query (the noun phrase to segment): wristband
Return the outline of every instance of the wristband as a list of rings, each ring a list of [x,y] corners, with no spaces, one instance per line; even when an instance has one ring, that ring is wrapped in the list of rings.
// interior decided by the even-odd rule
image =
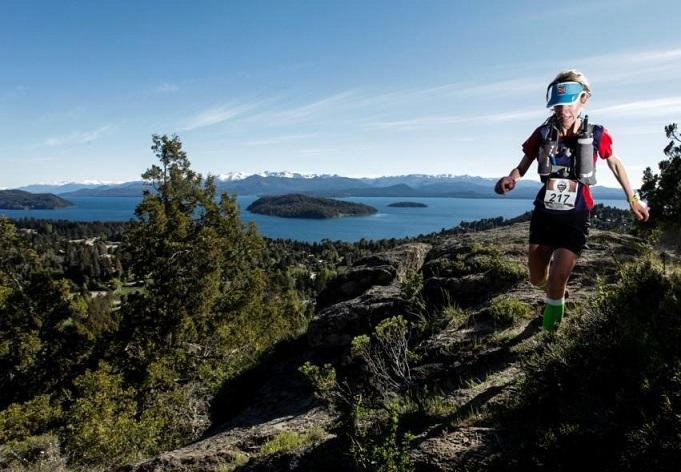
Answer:
[[[640,201],[640,197],[639,197],[638,193],[633,193],[631,197],[628,200],[631,206],[632,205],[636,202]]]

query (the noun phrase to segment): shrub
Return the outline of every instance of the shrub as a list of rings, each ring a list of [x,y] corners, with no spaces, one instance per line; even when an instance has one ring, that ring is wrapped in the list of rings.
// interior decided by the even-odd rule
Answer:
[[[409,363],[410,359],[414,354],[409,350],[408,339],[408,326],[406,320],[401,316],[396,316],[381,321],[374,331],[373,340],[365,335],[355,337],[352,342],[351,351],[353,356],[361,361],[368,371],[368,380],[373,389],[376,396],[384,401],[392,398],[397,394],[410,388],[413,383]]]
[[[44,471],[57,472],[66,470],[66,459],[61,453],[59,441],[56,435],[49,434],[34,436],[29,436],[17,441],[14,441],[0,445],[0,466],[2,470],[11,472],[16,471],[26,472],[37,471]]]
[[[473,274],[484,274],[486,288],[490,291],[503,290],[526,278],[527,272],[524,265],[508,260],[496,246],[474,243],[467,251],[456,254],[453,258],[438,260],[433,270],[434,274],[445,277],[460,277]]]
[[[408,453],[412,435],[399,429],[401,394],[412,395],[413,381],[409,367],[415,356],[409,349],[409,325],[401,315],[383,320],[375,329],[371,336],[363,335],[354,338],[350,349],[353,357],[364,370],[366,377],[359,379],[336,380],[336,370],[328,364],[321,368],[308,363],[300,368],[317,388],[320,396],[329,399],[339,415],[336,432],[344,445],[351,454],[355,464],[360,470],[376,472],[399,472],[413,470]]]
[[[154,441],[153,451],[170,450],[192,441],[197,440],[210,424],[208,416],[209,404],[209,397],[205,387],[197,382],[191,382],[187,384],[173,384],[160,391],[150,392],[144,404],[144,410],[141,416],[140,425],[146,437]]]
[[[413,463],[409,454],[409,446],[415,437],[409,433],[399,433],[399,414],[392,408],[389,413],[389,419],[380,432],[372,437],[361,429],[351,449],[355,462],[362,470],[369,472],[408,472],[413,470]]]
[[[507,326],[512,324],[518,320],[532,315],[533,311],[532,307],[526,303],[515,299],[505,298],[496,298],[491,302],[489,309],[490,314],[495,323],[503,326]]]
[[[427,329],[433,325],[433,321],[430,317],[423,293],[424,282],[423,273],[419,271],[409,270],[401,282],[400,286],[401,296],[408,303],[407,314],[412,318],[419,319],[422,329]]]
[[[527,279],[527,270],[524,265],[511,261],[505,259],[501,257],[492,258],[486,277],[491,289],[502,290],[512,286],[521,281]]]
[[[40,395],[35,397],[31,400],[22,404],[15,403],[10,405],[4,410],[0,412],[0,443],[5,443],[27,437],[33,435],[40,434],[51,429],[61,418],[62,414],[61,407],[52,405],[49,395]]]
[[[121,376],[113,372],[111,366],[102,362],[96,371],[88,371],[75,381],[78,397],[69,411],[67,419],[65,446],[77,463],[90,464],[108,464],[113,465],[140,458],[143,452],[149,449],[154,438],[148,436],[135,419],[137,409],[133,390],[124,387]]]
[[[468,314],[463,310],[455,303],[450,303],[443,307],[441,311],[442,317],[449,321],[450,324],[457,328],[461,327],[465,323],[468,318]]]
[[[16,465],[24,465],[28,463],[35,463],[49,470],[54,470],[65,465],[60,452],[59,440],[54,434],[44,434],[58,425],[63,413],[59,406],[51,404],[49,396],[45,395],[40,395],[22,404],[12,404],[0,413],[0,468],[4,469]]]
[[[315,393],[320,397],[329,400],[329,394],[336,386],[336,372],[333,366],[327,363],[322,367],[313,364],[308,361],[298,369],[302,373],[308,378],[315,390]]]

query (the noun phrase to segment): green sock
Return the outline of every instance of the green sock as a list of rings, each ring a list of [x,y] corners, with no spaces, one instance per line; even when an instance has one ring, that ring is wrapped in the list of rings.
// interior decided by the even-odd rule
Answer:
[[[565,305],[564,304],[564,298],[558,299],[552,299],[548,298],[547,297],[543,315],[543,328],[548,331],[555,331],[558,327],[557,325],[561,322],[564,312]]]

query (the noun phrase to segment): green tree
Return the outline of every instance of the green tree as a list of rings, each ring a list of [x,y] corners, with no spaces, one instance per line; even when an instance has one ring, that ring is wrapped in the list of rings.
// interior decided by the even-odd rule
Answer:
[[[64,279],[55,277],[44,267],[38,254],[7,220],[0,218],[0,409],[14,402],[23,402],[38,394],[49,392],[66,383],[77,374],[93,348],[93,341],[100,333],[93,333],[87,321],[87,306],[79,296],[71,297],[70,284]]]
[[[258,298],[262,298],[265,287],[265,277],[259,266],[264,243],[252,225],[246,226],[241,223],[235,199],[224,194],[217,200],[214,177],[205,179],[190,169],[190,163],[178,137],[154,136],[152,149],[162,165],[154,165],[142,175],[152,190],[147,190],[135,213],[137,218],[125,235],[122,247],[130,262],[129,268],[133,276],[144,281],[146,290],[142,293],[131,295],[124,309],[124,328],[128,337],[126,351],[144,366],[172,353],[177,356],[181,368],[190,368],[193,361],[211,359],[217,364],[226,353],[222,349],[228,341],[229,325]]]
[[[142,176],[149,186],[136,210],[136,219],[125,233],[121,248],[133,277],[144,282],[144,291],[130,294],[121,309],[121,327],[112,353],[130,384],[138,390],[138,402],[144,407],[140,417],[162,433],[157,439],[159,448],[173,447],[198,436],[207,424],[208,403],[222,382],[235,372],[251,365],[261,353],[279,339],[292,335],[304,320],[302,305],[292,291],[281,289],[271,282],[264,268],[265,246],[254,225],[241,223],[236,198],[223,194],[217,197],[214,177],[204,179],[192,169],[179,137],[154,136],[152,149],[161,164],[150,167]]]
[[[641,196],[647,200],[653,222],[663,225],[670,225],[678,227],[681,217],[681,138],[678,134],[676,124],[671,124],[665,127],[666,136],[670,141],[663,151],[667,158],[658,163],[659,173],[654,173],[649,166],[644,171],[641,189]]]

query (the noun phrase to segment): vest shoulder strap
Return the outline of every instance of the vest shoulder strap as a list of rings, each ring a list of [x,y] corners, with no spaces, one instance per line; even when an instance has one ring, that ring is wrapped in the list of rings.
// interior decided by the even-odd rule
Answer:
[[[593,125],[592,132],[594,141],[594,145],[597,149],[601,138],[604,128],[602,125],[594,124],[596,125]]]
[[[551,137],[553,126],[549,123],[543,123],[538,129],[541,139],[542,143],[547,142]],[[604,127],[601,125],[589,123],[587,126],[588,131],[593,135],[594,141],[595,146],[600,140]]]
[[[540,135],[542,144],[543,143],[545,143],[550,140],[551,135],[552,127],[551,125],[545,123],[538,128],[538,131]]]

